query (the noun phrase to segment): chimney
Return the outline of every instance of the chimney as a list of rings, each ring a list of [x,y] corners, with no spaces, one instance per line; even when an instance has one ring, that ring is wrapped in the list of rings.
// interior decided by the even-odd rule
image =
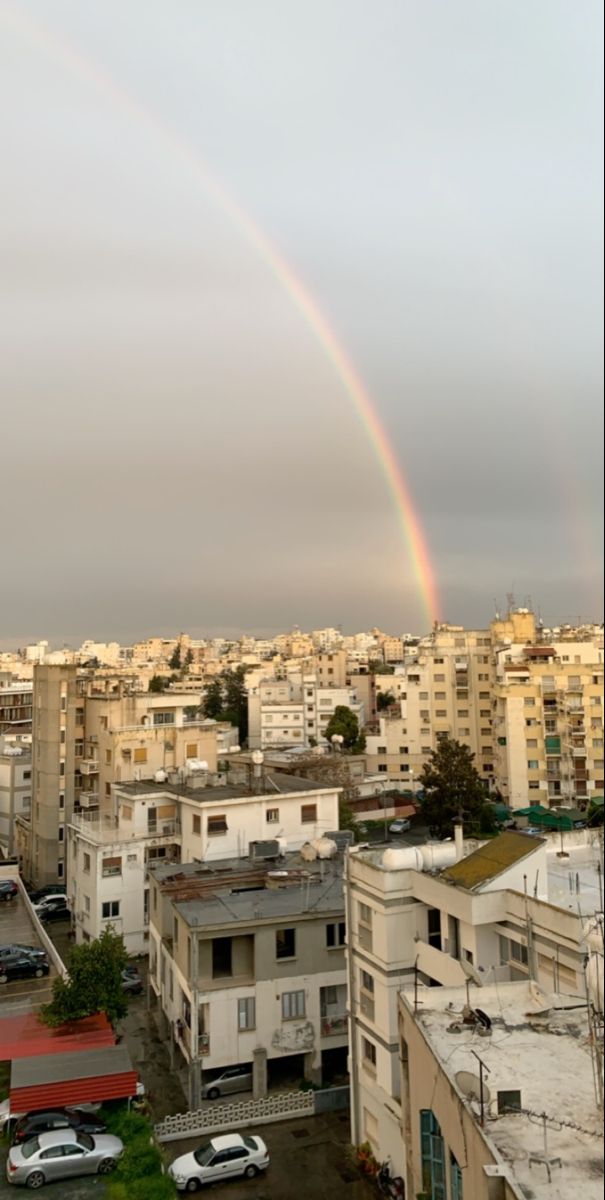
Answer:
[[[454,832],[456,855],[456,862],[458,862],[464,857],[464,846],[463,827],[462,823],[457,821],[454,825]]]

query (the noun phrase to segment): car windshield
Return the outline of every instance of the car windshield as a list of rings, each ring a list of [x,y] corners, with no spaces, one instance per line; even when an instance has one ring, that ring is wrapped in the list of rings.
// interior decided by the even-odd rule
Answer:
[[[92,1150],[94,1147],[94,1141],[92,1137],[88,1134],[80,1132],[76,1137],[76,1141],[78,1145],[87,1150]]]
[[[208,1143],[194,1152],[194,1157],[199,1166],[205,1166],[210,1163],[215,1153],[215,1151],[211,1143]]]
[[[40,1150],[40,1145],[38,1137],[34,1137],[29,1139],[22,1145],[21,1150],[23,1157],[27,1159]]]

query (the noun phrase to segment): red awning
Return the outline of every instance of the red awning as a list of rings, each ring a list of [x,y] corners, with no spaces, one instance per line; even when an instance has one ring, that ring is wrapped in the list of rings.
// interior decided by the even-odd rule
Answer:
[[[18,1059],[34,1056],[49,1055],[74,1051],[81,1049],[92,1049],[115,1045],[115,1035],[107,1016],[102,1013],[55,1028],[51,1028],[41,1022],[37,1014],[30,1013],[18,1016],[0,1018],[0,1061]]]
[[[14,1060],[11,1068],[10,1109],[14,1113],[39,1110],[49,1106],[54,1108],[130,1097],[136,1095],[137,1073],[133,1069],[127,1049],[121,1044],[94,1050],[82,1050],[62,1055],[53,1054]]]

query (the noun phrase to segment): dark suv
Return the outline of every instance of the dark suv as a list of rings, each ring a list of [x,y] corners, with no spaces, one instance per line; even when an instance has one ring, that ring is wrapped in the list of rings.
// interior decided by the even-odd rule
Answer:
[[[49,974],[49,964],[47,959],[37,959],[21,953],[15,953],[5,956],[0,962],[0,984],[7,983],[10,979],[39,978]]]
[[[73,1129],[74,1131],[92,1134],[98,1134],[106,1132],[106,1125],[92,1113],[86,1112],[73,1108],[28,1113],[17,1121],[12,1134],[12,1144],[20,1143],[41,1133],[49,1132],[62,1129]]]
[[[16,955],[30,958],[33,960],[42,960],[46,961],[46,952],[42,949],[35,946],[24,944],[7,944],[0,947],[0,964],[8,957]]]

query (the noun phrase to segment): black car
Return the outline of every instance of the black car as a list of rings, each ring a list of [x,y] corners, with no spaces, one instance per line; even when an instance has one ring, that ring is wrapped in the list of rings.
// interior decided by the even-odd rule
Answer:
[[[50,969],[47,959],[36,959],[21,953],[16,953],[3,958],[0,963],[0,984],[7,983],[10,979],[37,978],[48,975]]]
[[[0,947],[0,963],[6,958],[15,955],[19,955],[26,956],[33,959],[46,961],[46,954],[44,950],[38,947],[25,944],[8,944]]]
[[[65,893],[65,884],[48,884],[34,891],[29,892],[29,899],[34,904],[38,903],[48,897],[59,894],[62,895]]]
[[[63,896],[58,896],[48,898],[43,908],[37,910],[37,916],[42,923],[61,920],[69,920],[71,915],[69,909]]]
[[[106,1132],[106,1125],[93,1113],[74,1108],[67,1108],[29,1113],[18,1120],[14,1127],[11,1140],[13,1145],[22,1142],[41,1133],[64,1129],[72,1129],[78,1132],[92,1134],[98,1134]]]
[[[12,880],[0,880],[0,900],[8,901],[13,899],[18,895],[19,889],[17,884]]]

